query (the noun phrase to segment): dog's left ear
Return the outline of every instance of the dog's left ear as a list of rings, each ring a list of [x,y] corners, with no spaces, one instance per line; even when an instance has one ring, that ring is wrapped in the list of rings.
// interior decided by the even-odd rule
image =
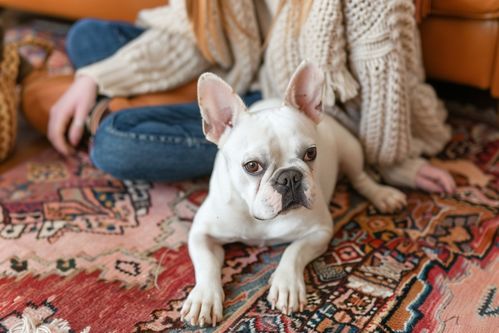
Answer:
[[[246,111],[246,107],[244,103],[238,95],[228,84],[215,74],[209,73],[205,73],[198,79],[198,101],[203,121],[203,131],[207,139],[217,145],[220,138],[227,128],[232,127],[237,119],[238,113]]]
[[[320,122],[322,114],[322,104],[321,102],[324,79],[324,75],[322,71],[319,67],[305,60],[303,60],[294,73],[286,90],[284,101],[284,104],[303,112],[316,123]]]

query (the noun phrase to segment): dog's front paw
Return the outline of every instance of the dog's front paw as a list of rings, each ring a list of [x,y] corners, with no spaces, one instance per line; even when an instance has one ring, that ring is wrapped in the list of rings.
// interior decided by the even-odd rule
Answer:
[[[206,324],[215,326],[217,322],[221,321],[223,317],[223,306],[224,294],[222,286],[212,286],[196,285],[190,293],[183,305],[181,312],[181,320],[189,322],[192,325],[198,325],[202,327]]]
[[[272,304],[272,309],[276,308],[286,315],[290,315],[292,312],[303,311],[307,303],[305,286],[303,274],[297,274],[276,270],[270,280],[270,285],[271,285],[267,299]]]
[[[408,204],[407,203],[406,195],[402,192],[392,187],[388,186],[383,186],[381,184],[373,196],[369,198],[378,210],[383,213],[392,213],[401,209]]]

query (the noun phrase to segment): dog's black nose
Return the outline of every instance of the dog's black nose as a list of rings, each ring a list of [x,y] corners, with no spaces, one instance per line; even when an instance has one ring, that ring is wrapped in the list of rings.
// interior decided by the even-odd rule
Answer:
[[[285,169],[280,172],[275,179],[274,187],[278,193],[282,194],[282,205],[283,211],[296,207],[301,206],[306,206],[306,200],[302,184],[303,174],[298,170],[294,168],[288,168],[290,169]]]
[[[288,188],[289,189],[293,189],[297,187],[303,178],[303,174],[298,170],[294,169],[286,169],[281,171],[281,173],[277,176],[276,181],[277,184]]]

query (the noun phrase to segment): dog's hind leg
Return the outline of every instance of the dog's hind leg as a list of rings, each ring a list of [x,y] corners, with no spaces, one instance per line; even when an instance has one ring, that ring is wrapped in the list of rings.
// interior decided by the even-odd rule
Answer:
[[[349,132],[343,128],[341,129],[346,133],[338,133],[338,136],[341,140],[338,145],[340,153],[340,168],[346,175],[356,190],[374,204],[377,209],[384,213],[389,213],[402,209],[406,204],[406,197],[404,193],[392,187],[379,184],[372,179],[364,170],[364,156],[362,148],[358,140]]]

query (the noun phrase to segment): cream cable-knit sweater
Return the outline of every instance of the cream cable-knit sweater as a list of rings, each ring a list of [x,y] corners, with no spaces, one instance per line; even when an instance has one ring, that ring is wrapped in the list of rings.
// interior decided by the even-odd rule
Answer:
[[[246,92],[253,80],[261,62],[261,44],[257,17],[252,0],[235,0],[227,1],[231,11],[243,28],[257,38],[249,38],[236,27],[233,20],[227,19],[232,32],[227,38],[226,48],[222,54],[217,54],[212,47],[217,66],[213,67],[204,58],[196,46],[195,38],[190,26],[183,0],[170,0],[169,5],[149,10],[144,10],[140,12],[137,22],[139,26],[148,28],[144,33],[121,49],[112,56],[104,60],[78,70],[77,75],[87,75],[95,79],[98,85],[100,93],[109,96],[127,96],[170,89],[191,81],[208,69],[223,77],[228,82],[240,93]],[[219,13],[214,11],[213,15],[220,17]],[[221,20],[218,28],[221,29]]]
[[[95,79],[101,93],[111,96],[130,95],[169,89],[190,81],[206,70],[214,71],[241,93],[247,91],[259,70],[259,81],[264,97],[281,97],[291,75],[303,58],[307,58],[319,64],[325,72],[326,82],[323,97],[324,108],[332,113],[339,112],[333,107],[337,99],[346,103],[348,111],[339,118],[348,119],[364,145],[368,163],[380,166],[383,176],[395,183],[410,185],[423,161],[417,158],[423,153],[436,154],[449,139],[450,131],[444,124],[446,113],[431,87],[425,85],[417,28],[415,24],[413,0],[343,0],[313,1],[307,19],[297,35],[295,27],[298,21],[299,13],[286,3],[275,20],[261,67],[261,44],[266,32],[259,29],[270,24],[261,19],[275,14],[277,0],[266,0],[267,6],[255,5],[253,0],[227,0],[230,10],[249,33],[260,38],[249,38],[229,19],[231,31],[222,54],[214,54],[216,63],[213,67],[203,57],[197,48],[186,14],[184,0],[170,0],[170,5],[140,12],[138,24],[149,29],[110,58],[79,70],[78,75],[89,75]],[[267,9],[271,15],[260,12]]]

